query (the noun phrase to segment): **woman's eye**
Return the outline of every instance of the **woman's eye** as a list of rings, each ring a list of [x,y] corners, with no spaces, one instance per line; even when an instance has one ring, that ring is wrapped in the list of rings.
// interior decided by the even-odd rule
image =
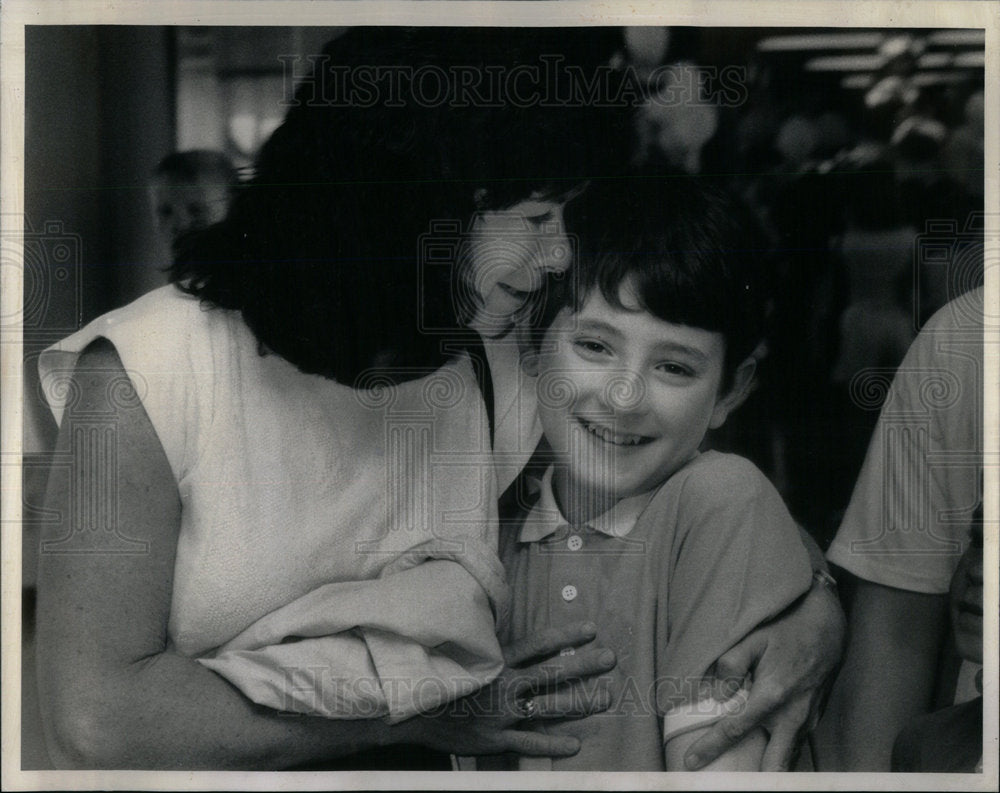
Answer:
[[[543,214],[524,216],[524,222],[529,226],[538,228],[552,221],[553,216],[551,211]]]

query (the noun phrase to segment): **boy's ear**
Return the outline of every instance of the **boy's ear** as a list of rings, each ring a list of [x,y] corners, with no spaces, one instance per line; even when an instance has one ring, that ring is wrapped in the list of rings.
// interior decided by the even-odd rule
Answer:
[[[709,429],[717,429],[722,426],[730,414],[744,402],[753,390],[753,382],[756,366],[756,359],[751,356],[745,359],[738,367],[733,377],[732,385],[728,392],[720,397],[715,406],[709,424]]]

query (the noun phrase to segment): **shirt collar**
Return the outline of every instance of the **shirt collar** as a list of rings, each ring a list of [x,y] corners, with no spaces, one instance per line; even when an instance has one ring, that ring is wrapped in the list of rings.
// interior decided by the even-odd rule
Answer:
[[[550,466],[545,472],[541,480],[539,499],[528,514],[520,531],[519,542],[534,542],[542,540],[555,533],[559,528],[570,525],[560,511],[555,499],[552,484],[554,467]],[[640,515],[653,496],[654,490],[620,500],[610,509],[588,522],[586,526],[607,536],[621,538],[627,536],[634,528]]]

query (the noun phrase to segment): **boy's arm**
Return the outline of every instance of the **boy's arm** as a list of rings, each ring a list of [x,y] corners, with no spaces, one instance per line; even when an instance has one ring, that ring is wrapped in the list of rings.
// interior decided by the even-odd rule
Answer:
[[[753,729],[731,748],[700,770],[707,771],[759,771],[767,742],[767,736],[762,727]],[[707,727],[687,732],[667,741],[665,748],[665,766],[667,771],[686,771],[683,759],[688,748],[708,731]]]
[[[722,718],[692,743],[695,749],[721,734],[712,754],[697,767],[702,768],[737,743],[755,727],[762,726],[761,704],[774,698],[774,680],[767,672],[769,666],[750,663],[758,657],[784,659],[793,665],[803,662],[799,659],[788,660],[788,644],[798,629],[782,627],[795,603],[811,608],[809,557],[795,525],[776,490],[750,462],[727,456],[712,461],[712,468],[701,468],[687,483],[681,500],[683,535],[668,594],[670,621],[666,674],[687,677],[707,674],[728,680],[753,679],[749,701],[735,713]],[[730,732],[734,724],[742,727],[737,735]],[[776,708],[763,708],[770,715]],[[684,697],[675,698],[683,706]]]
[[[797,746],[816,715],[826,682],[841,658],[846,634],[846,622],[837,594],[824,568],[822,573],[815,573],[810,591],[777,618],[757,629],[719,658],[716,668],[718,678],[742,678],[753,672],[754,684],[746,708],[717,722],[692,744],[684,759],[687,770],[701,769],[732,747],[753,730],[766,722],[772,732],[760,769],[766,771],[788,770]],[[804,545],[815,547],[811,540]]]

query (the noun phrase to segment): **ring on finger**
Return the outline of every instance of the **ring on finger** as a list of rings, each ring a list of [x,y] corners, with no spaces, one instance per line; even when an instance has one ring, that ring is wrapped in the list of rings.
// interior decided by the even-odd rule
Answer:
[[[523,720],[531,720],[537,716],[538,712],[538,708],[537,704],[533,698],[530,697],[525,699],[517,701],[515,704],[516,709]]]

